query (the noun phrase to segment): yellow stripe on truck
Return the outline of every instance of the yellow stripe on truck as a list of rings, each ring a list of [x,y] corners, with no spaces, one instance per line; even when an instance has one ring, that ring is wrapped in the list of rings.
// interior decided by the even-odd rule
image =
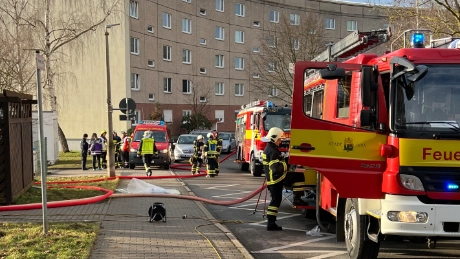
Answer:
[[[420,166],[443,167],[460,167],[460,141],[450,140],[438,140],[416,139],[399,139],[399,146],[400,166]]]
[[[303,152],[298,149],[290,149],[290,156],[303,156],[323,158],[346,159],[362,160],[383,161],[386,159],[380,156],[381,145],[386,143],[387,136],[370,132],[358,132],[319,130],[309,130],[291,129],[291,147],[294,145],[300,145],[303,143],[309,144],[316,149],[309,152]]]

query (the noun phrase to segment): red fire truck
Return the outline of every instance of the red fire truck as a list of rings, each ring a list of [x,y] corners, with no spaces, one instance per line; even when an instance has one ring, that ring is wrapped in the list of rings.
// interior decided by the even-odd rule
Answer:
[[[237,149],[237,159],[235,162],[239,163],[241,171],[247,171],[248,169],[253,176],[261,176],[263,172],[262,159],[262,153],[267,144],[264,139],[271,127],[279,127],[285,131],[280,147],[280,150],[287,159],[288,153],[290,133],[291,111],[291,107],[277,107],[273,102],[258,100],[242,106],[237,116],[236,123],[236,141],[238,142]]]
[[[386,53],[380,56],[373,54],[358,54],[370,45],[386,42],[391,34],[386,30],[369,32],[356,32],[340,41],[314,61],[295,62],[290,149],[290,163],[306,166],[319,172],[316,190],[317,207],[334,215],[337,222],[337,241],[345,241],[349,258],[377,258],[381,239],[386,235],[403,236],[411,241],[426,241],[431,249],[441,237],[460,238],[460,126],[460,46],[454,38],[431,40],[426,46],[423,32],[410,30],[404,32],[404,43],[410,42],[411,46]],[[322,227],[320,217],[317,209],[318,224]]]

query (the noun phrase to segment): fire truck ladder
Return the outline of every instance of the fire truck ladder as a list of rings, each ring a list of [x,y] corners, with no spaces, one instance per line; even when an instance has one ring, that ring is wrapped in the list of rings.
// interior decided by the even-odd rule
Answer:
[[[361,32],[357,30],[352,33],[336,43],[328,45],[328,49],[312,60],[315,61],[322,62],[331,61],[343,61],[353,57],[368,50],[378,46],[388,41],[391,36],[391,32],[390,29],[380,29],[367,32]]]

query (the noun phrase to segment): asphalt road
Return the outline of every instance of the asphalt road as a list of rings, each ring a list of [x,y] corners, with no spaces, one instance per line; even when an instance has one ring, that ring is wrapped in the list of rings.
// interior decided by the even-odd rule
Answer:
[[[312,236],[305,234],[317,225],[316,220],[305,218],[300,210],[292,208],[289,202],[283,201],[279,211],[277,223],[283,227],[283,231],[269,232],[265,229],[264,207],[268,206],[271,194],[267,194],[267,204],[265,204],[265,190],[261,196],[256,210],[259,194],[245,202],[231,206],[225,206],[204,204],[215,218],[228,221],[226,225],[256,259],[295,258],[312,258],[316,259],[329,258],[337,259],[348,258],[344,243],[336,243],[334,234],[320,232],[321,236]],[[253,177],[247,172],[242,172],[238,169],[238,165],[234,162],[235,156],[221,164],[221,173],[216,177],[212,178],[198,177],[200,178],[183,179],[187,186],[198,196],[214,200],[227,201],[244,197],[258,188],[263,184],[264,177]],[[396,237],[391,237],[381,243],[379,258],[416,258],[420,259],[445,258],[460,258],[460,240],[442,240],[438,241],[436,249],[429,249],[426,244],[414,244]],[[176,174],[188,174],[191,172],[176,170]],[[333,228],[335,222],[329,222]],[[289,197],[289,193],[285,193],[285,197]]]

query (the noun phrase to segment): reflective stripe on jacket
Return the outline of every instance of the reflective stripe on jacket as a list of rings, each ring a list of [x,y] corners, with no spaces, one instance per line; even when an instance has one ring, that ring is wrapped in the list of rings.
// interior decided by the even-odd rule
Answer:
[[[267,185],[272,185],[280,182],[286,177],[287,169],[287,164],[281,156],[280,152],[275,144],[270,142],[266,147],[262,155],[264,171],[266,176],[267,181]]]
[[[158,153],[156,151],[156,148],[154,144],[154,139],[152,138],[143,138],[140,142],[139,148],[138,152],[142,154],[142,155]]]
[[[206,152],[207,157],[212,158],[219,154],[217,150],[218,142],[217,140],[211,139],[213,140],[208,140],[204,146],[204,152]]]

